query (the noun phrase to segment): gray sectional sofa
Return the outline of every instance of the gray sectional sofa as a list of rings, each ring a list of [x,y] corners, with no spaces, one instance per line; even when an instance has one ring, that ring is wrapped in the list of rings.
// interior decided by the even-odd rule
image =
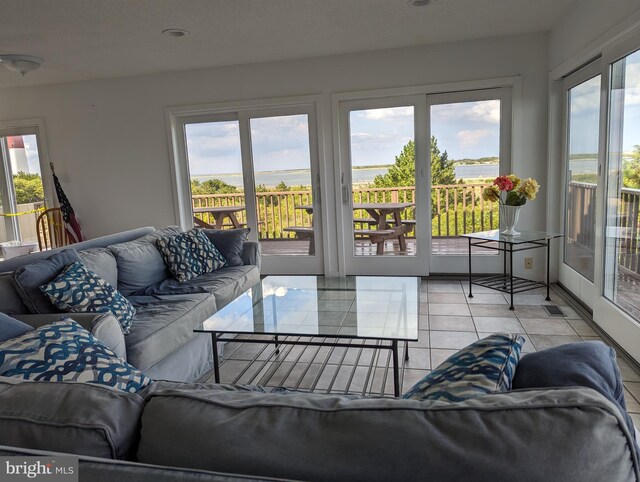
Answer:
[[[156,382],[137,394],[84,384],[29,382],[0,377],[0,454],[30,454],[34,450],[80,454],[80,474],[83,481],[197,480],[202,481],[272,479],[357,482],[362,481],[514,482],[552,481],[575,482],[623,482],[640,480],[640,474],[633,439],[618,408],[598,392],[585,388],[537,389],[492,394],[457,403],[395,399],[359,399],[355,397],[287,392],[269,393],[254,387]]]
[[[136,309],[130,334],[124,336],[117,320],[110,315],[73,315],[76,320],[115,350],[117,354],[155,380],[196,381],[213,368],[210,336],[192,333],[195,327],[258,281],[260,261],[259,243],[245,241],[241,266],[231,266],[199,277],[186,283],[176,283],[172,278],[153,242],[163,233],[178,233],[180,228],[170,227],[157,230],[152,227],[144,227],[79,243],[66,248],[75,250],[87,266],[115,286],[132,302]],[[15,289],[11,277],[13,272],[23,266],[48,257],[63,249],[57,249],[14,258],[0,262],[0,311],[37,327],[54,320],[61,315],[53,305],[45,313],[31,314]]]

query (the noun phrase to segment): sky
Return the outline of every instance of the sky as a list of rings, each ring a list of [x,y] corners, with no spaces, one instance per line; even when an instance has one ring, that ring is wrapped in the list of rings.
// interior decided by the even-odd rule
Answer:
[[[278,170],[309,169],[310,161],[308,118],[307,114],[251,119],[250,123],[254,169],[258,172]],[[200,175],[216,173],[223,174],[242,173],[239,126],[237,121],[194,124],[186,125],[187,150],[191,175]]]
[[[447,150],[451,159],[498,156],[500,103],[496,100],[432,106],[432,130],[442,150]],[[413,119],[413,107],[400,107],[352,111],[350,117],[351,143],[353,166],[382,165],[393,164],[394,160],[408,141],[414,138]],[[279,170],[308,169],[310,164],[307,114],[251,119],[252,151],[256,172]],[[241,173],[241,161],[239,126],[237,120],[186,125],[187,148],[191,175]]]
[[[578,85],[571,90],[569,98],[570,106],[570,140],[569,145],[571,154],[598,153],[599,131],[600,94],[601,75],[599,75]],[[626,58],[625,85],[623,90],[615,89],[612,96],[612,100],[619,94],[624,100],[624,113],[623,128],[622,151],[628,153],[633,151],[635,145],[640,144],[640,50]]]

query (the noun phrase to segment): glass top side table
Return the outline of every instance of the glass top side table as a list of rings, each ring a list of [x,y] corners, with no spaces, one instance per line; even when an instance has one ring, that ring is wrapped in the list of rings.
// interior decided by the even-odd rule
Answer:
[[[564,234],[539,231],[523,231],[518,235],[506,235],[496,230],[460,235],[468,239],[469,287],[469,297],[473,299],[472,284],[510,294],[510,310],[514,310],[514,294],[546,287],[546,300],[551,301],[549,292],[550,252],[551,239],[564,237]],[[519,277],[513,276],[513,253],[526,250],[546,248],[546,283]],[[476,278],[472,278],[472,247],[494,250],[503,253],[503,273]],[[509,259],[507,271],[507,256]]]

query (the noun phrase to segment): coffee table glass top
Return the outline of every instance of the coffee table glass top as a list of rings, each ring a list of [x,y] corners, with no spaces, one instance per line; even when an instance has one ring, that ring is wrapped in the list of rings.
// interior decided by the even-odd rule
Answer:
[[[355,338],[389,340],[417,340],[420,278],[414,277],[382,277],[362,276],[335,278],[326,278],[322,276],[268,276],[202,323],[195,331],[200,332],[266,334],[300,336],[323,336],[335,338]]]
[[[516,235],[510,235],[504,234],[498,230],[491,230],[489,231],[477,232],[473,233],[463,234],[460,236],[464,237],[489,241],[493,241],[504,242],[512,244],[521,244],[539,241],[544,241],[564,236],[564,234],[539,231],[533,231],[521,230],[520,234]]]

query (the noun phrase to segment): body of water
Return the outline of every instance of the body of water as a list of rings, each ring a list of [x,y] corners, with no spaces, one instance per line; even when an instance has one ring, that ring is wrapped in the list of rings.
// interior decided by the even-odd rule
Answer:
[[[283,181],[288,186],[307,186],[311,184],[311,175],[309,170],[298,170],[294,171],[280,171],[256,172],[255,177],[257,184],[272,187]],[[493,178],[498,176],[498,165],[494,164],[478,164],[476,165],[455,165],[456,179],[462,179]],[[354,184],[364,184],[372,182],[377,175],[385,175],[388,171],[388,167],[367,169],[354,169],[352,172],[352,179]],[[192,176],[193,179],[197,179],[201,181],[214,178],[219,179],[231,185],[239,187],[243,186],[242,174],[210,174],[212,175]]]

